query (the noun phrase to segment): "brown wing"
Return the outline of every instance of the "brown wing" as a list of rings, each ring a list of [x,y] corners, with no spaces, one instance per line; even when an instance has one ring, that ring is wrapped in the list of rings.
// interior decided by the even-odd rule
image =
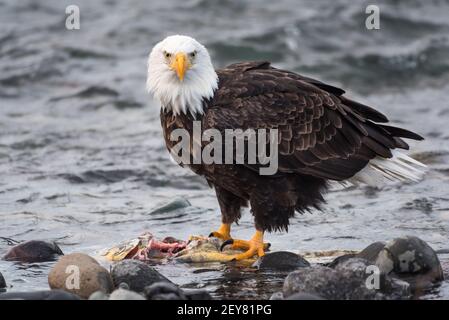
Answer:
[[[408,145],[400,137],[422,140],[420,136],[407,130],[379,124],[389,121],[384,115],[372,108],[345,98],[343,90],[297,74],[271,67],[268,62],[248,62],[233,65],[218,71],[220,82],[216,95],[208,104],[208,109],[203,119],[203,129],[214,128],[224,131],[224,129],[271,129],[275,128],[279,130],[279,172],[296,172],[334,180],[343,180],[349,178],[366,166],[369,160],[377,156],[388,158],[392,157],[391,149],[398,148],[408,149]],[[248,166],[254,169],[258,167]]]

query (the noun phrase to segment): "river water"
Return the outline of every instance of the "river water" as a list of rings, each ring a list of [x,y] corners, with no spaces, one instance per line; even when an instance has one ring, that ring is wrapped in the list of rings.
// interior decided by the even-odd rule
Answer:
[[[327,196],[328,204],[324,211],[294,217],[289,233],[275,233],[267,236],[274,250],[290,250],[296,252],[337,249],[361,249],[375,241],[383,241],[405,235],[418,235],[436,249],[448,248],[449,216],[449,102],[447,98],[449,74],[449,2],[441,0],[415,1],[274,1],[188,0],[184,1],[52,0],[2,0],[0,6],[0,235],[20,241],[34,239],[55,240],[65,253],[80,251],[96,256],[103,249],[148,230],[160,237],[186,238],[192,234],[207,234],[219,225],[220,218],[214,194],[201,179],[169,161],[161,134],[158,104],[145,93],[146,58],[153,45],[167,35],[178,33],[190,34],[208,47],[216,67],[243,60],[270,60],[276,66],[293,70],[345,88],[348,95],[381,110],[395,123],[420,133],[427,139],[419,143],[412,142],[411,154],[431,167],[422,183],[394,185],[378,189],[365,187],[331,191]],[[268,297],[279,285],[282,279],[273,275],[260,275],[220,265],[197,266],[168,264],[156,267],[174,282],[186,287],[205,287],[216,297],[231,298]],[[15,291],[47,289],[47,272],[53,263],[22,264],[0,261],[0,270]],[[81,15],[81,30],[65,30],[65,7],[70,4],[78,4]],[[365,9],[368,4],[377,4],[380,9],[380,30],[367,30]],[[246,214],[233,233],[240,238],[249,238],[253,231],[251,216]],[[191,205],[162,213],[151,213],[158,207],[177,199],[186,199]],[[449,298],[449,284],[445,283],[428,298]],[[6,241],[0,239],[0,256],[10,247]]]

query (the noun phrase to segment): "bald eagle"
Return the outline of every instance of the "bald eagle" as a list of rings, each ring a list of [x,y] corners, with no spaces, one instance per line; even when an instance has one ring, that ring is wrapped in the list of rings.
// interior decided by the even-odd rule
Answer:
[[[255,256],[263,256],[267,246],[263,241],[264,231],[287,230],[290,218],[297,212],[301,213],[314,207],[319,209],[330,181],[356,181],[364,183],[380,183],[380,178],[390,180],[418,180],[423,172],[419,167],[425,165],[395,150],[410,148],[402,138],[422,140],[421,136],[408,130],[388,125],[386,116],[370,107],[345,97],[345,91],[334,86],[288,71],[276,68],[266,61],[245,62],[233,64],[218,70],[214,69],[207,49],[193,38],[187,36],[175,35],[166,38],[154,46],[149,56],[147,89],[161,104],[160,118],[166,144],[169,151],[173,149],[177,142],[172,140],[171,135],[177,128],[192,133],[194,121],[200,121],[202,130],[216,129],[223,133],[226,129],[278,129],[278,169],[274,175],[261,175],[257,169],[261,164],[247,164],[199,163],[186,165],[194,172],[204,177],[215,190],[222,217],[222,225],[210,235],[223,239],[225,244],[246,251],[230,258],[240,260]],[[249,205],[254,218],[256,232],[249,241],[233,239],[230,234],[231,224],[238,221],[241,216],[241,208]]]

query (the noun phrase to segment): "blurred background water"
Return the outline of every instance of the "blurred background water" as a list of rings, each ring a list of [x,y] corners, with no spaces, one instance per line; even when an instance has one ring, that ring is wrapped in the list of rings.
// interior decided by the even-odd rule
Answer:
[[[193,234],[207,234],[218,226],[220,219],[214,192],[200,178],[170,162],[161,134],[158,105],[145,91],[147,56],[153,45],[168,35],[180,33],[192,36],[208,47],[216,67],[244,60],[270,60],[275,66],[290,69],[344,88],[348,95],[381,110],[395,123],[420,133],[427,139],[420,143],[411,143],[413,155],[431,167],[423,182],[375,189],[366,187],[332,191],[327,195],[328,205],[324,211],[295,217],[289,232],[267,235],[273,249],[298,252],[335,249],[361,249],[371,243],[409,234],[419,236],[437,249],[448,248],[449,214],[448,182],[449,178],[449,102],[447,98],[449,74],[449,1],[439,0],[352,1],[348,0],[324,1],[264,0],[243,1],[221,0],[152,1],[84,0],[71,1],[55,0],[2,0],[0,6],[0,236],[18,240],[41,239],[56,240],[65,253],[80,251],[94,255],[121,240],[132,238],[147,230],[162,238],[169,235],[184,239]],[[223,266],[209,268],[181,265],[161,265],[158,270],[177,283],[189,287],[205,287],[218,297],[234,298],[268,297],[279,281],[270,277],[256,276]],[[47,289],[46,277],[51,263],[26,265],[0,261],[0,270],[15,291]],[[65,28],[65,7],[71,4],[79,5],[81,15],[81,29],[70,31]],[[380,9],[380,30],[367,30],[365,9],[368,4],[377,4]],[[247,213],[233,233],[239,238],[249,238],[253,230],[251,216]],[[184,207],[163,213],[152,213],[154,208],[179,198],[188,200]],[[435,291],[429,298],[449,298],[449,286],[446,282],[440,290]],[[0,240],[0,256],[9,248],[6,241]]]

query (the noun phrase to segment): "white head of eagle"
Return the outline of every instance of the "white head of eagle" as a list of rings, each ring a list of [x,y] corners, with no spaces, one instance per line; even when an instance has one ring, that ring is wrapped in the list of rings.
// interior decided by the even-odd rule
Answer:
[[[181,35],[174,35],[168,37],[156,44],[149,55],[148,66],[147,89],[154,97],[160,101],[162,109],[171,109],[174,115],[185,114],[189,112],[193,115],[197,113],[203,114],[203,100],[211,98],[218,86],[218,78],[211,61],[208,51],[204,46],[194,39],[190,37]]]

